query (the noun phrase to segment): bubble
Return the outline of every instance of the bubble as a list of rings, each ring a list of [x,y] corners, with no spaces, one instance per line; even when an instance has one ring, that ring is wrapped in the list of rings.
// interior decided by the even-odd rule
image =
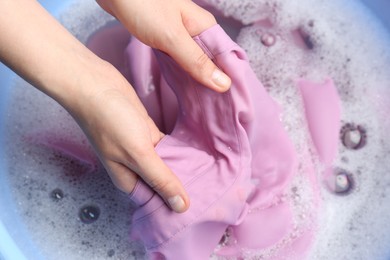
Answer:
[[[338,195],[346,195],[350,194],[353,189],[354,185],[354,180],[352,174],[342,169],[335,169],[333,175],[329,176],[327,182],[328,187],[331,192]]]
[[[50,193],[50,197],[55,201],[61,201],[59,200],[63,199],[64,195],[63,191],[61,189],[57,188],[55,189]]]
[[[350,189],[351,183],[350,185],[349,177],[346,173],[342,172],[343,173],[339,173],[336,177],[336,188],[335,192],[338,193],[342,193],[346,192]]]
[[[98,219],[100,215],[100,211],[99,207],[91,205],[89,205],[81,208],[79,212],[79,217],[81,221],[85,224],[90,224],[94,222]]]
[[[269,47],[274,45],[276,41],[275,36],[273,34],[269,33],[264,33],[261,37],[261,42],[264,46]]]
[[[115,250],[111,249],[107,252],[107,256],[109,257],[113,257],[115,254]]]
[[[237,242],[233,235],[233,229],[230,227],[228,227],[225,231],[225,232],[219,242],[219,245],[223,247],[230,246],[231,246],[237,243]]]
[[[346,123],[342,128],[340,132],[341,138],[341,140],[343,144],[347,149],[356,150],[360,149],[366,145],[366,138],[367,140],[366,132],[365,128],[360,125],[355,125],[350,123]]]
[[[305,47],[309,50],[310,50],[314,49],[315,45],[312,38],[308,32],[303,28],[302,27],[297,30],[297,31]]]
[[[154,80],[152,75],[150,75],[148,79],[147,88],[147,90],[148,94],[149,94],[155,91],[156,88],[154,84]]]

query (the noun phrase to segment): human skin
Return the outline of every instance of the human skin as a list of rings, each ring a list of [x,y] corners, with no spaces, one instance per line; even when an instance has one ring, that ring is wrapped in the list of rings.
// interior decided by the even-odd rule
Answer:
[[[0,60],[38,89],[54,99],[70,113],[86,134],[115,185],[125,193],[131,193],[139,176],[158,193],[175,212],[183,212],[189,208],[189,198],[180,181],[156,154],[154,147],[164,135],[159,130],[151,119],[131,86],[125,79],[112,65],[96,56],[74,37],[49,14],[36,0],[1,0],[0,5],[2,12],[0,19]],[[198,66],[192,69],[192,75],[206,86],[220,92],[227,90],[230,84],[230,79],[225,80],[223,74],[214,73]],[[193,53],[189,54],[190,58],[180,58],[185,54],[178,50],[166,51],[172,47],[165,44],[166,38],[156,35],[148,43],[155,47],[164,50],[177,60],[195,60],[192,64],[203,64],[213,71],[213,66],[199,58]],[[115,1],[115,10],[126,8],[131,1]],[[136,9],[143,15],[149,15],[142,10],[148,6],[136,5]],[[126,22],[126,15],[116,11],[116,15]],[[221,87],[214,83],[219,81],[226,84]],[[194,15],[191,19],[201,18],[199,13]],[[180,20],[173,20],[168,23],[180,23]],[[191,69],[182,61],[184,68]],[[146,29],[152,25],[144,23]]]
[[[206,86],[219,92],[227,91],[231,83],[230,78],[221,71],[215,65],[195,42],[192,38],[217,23],[213,15],[189,0],[134,0],[130,1],[126,0],[97,0],[103,9],[114,16],[135,36],[145,44],[169,54],[180,66],[199,82]]]

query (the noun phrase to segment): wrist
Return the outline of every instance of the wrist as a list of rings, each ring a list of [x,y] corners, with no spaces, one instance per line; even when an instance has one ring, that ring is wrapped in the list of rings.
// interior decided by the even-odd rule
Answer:
[[[71,75],[55,79],[57,84],[56,91],[50,95],[76,118],[80,117],[87,117],[86,113],[89,113],[97,105],[104,106],[104,94],[114,90],[124,92],[128,89],[132,89],[130,85],[114,66],[91,53],[91,56],[82,58],[77,62],[77,66],[73,66]],[[62,82],[61,78],[65,79]]]

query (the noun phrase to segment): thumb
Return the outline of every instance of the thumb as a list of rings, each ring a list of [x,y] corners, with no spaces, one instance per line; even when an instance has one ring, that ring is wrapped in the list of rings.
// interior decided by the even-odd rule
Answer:
[[[228,90],[231,84],[231,79],[222,71],[216,66],[191,37],[188,35],[179,40],[176,46],[173,46],[168,52],[169,55],[186,71],[196,80],[205,86],[218,92],[223,92]]]
[[[190,6],[182,10],[182,17],[183,25],[180,29],[175,38],[174,41],[170,41],[170,46],[167,46],[164,51],[170,55],[177,63],[195,79],[203,85],[218,92],[223,92],[228,90],[231,84],[231,79],[222,71],[218,68],[191,37],[197,35],[216,24],[214,16],[205,10],[190,1]]]
[[[138,171],[141,173],[137,174],[155,191],[159,194],[174,211],[179,213],[183,212],[187,210],[189,206],[189,199],[187,194],[185,190],[177,176],[172,172],[158,155],[153,148],[148,151],[141,156],[136,159]]]

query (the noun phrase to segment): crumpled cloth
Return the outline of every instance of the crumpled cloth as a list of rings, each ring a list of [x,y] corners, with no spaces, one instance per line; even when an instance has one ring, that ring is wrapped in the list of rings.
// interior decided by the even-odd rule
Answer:
[[[150,259],[208,259],[228,229],[235,243],[227,244],[217,250],[215,254],[230,257],[241,257],[243,249],[264,249],[278,243],[283,245],[273,259],[279,259],[293,253],[298,257],[303,257],[312,243],[314,228],[308,228],[293,236],[293,215],[291,203],[284,195],[298,169],[296,152],[280,120],[281,108],[268,94],[250,67],[246,54],[224,31],[219,25],[215,25],[193,38],[219,68],[231,77],[232,85],[230,90],[222,94],[211,91],[196,81],[178,66],[175,61],[166,54],[149,48],[133,38],[126,50],[129,79],[157,126],[168,134],[157,144],[156,151],[182,182],[191,199],[191,205],[187,213],[177,214],[170,210],[159,196],[150,189],[143,181],[139,180],[130,197],[139,206],[133,217],[131,237],[143,241]],[[340,110],[337,92],[331,80],[319,84],[300,79],[297,84],[302,93],[310,132],[320,158],[330,165],[337,152]],[[309,167],[307,171],[308,182],[318,191],[318,183],[314,169]],[[326,124],[321,124],[321,117],[327,118]],[[333,111],[326,109],[331,104]],[[319,204],[318,197],[314,204]]]

